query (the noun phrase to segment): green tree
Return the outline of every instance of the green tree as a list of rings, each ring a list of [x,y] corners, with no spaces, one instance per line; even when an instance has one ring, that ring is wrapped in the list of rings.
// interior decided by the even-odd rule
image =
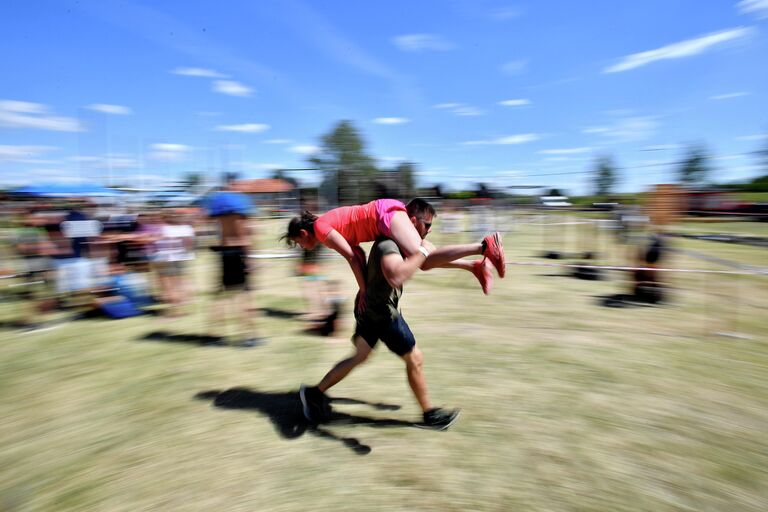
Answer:
[[[183,189],[194,192],[202,185],[203,179],[203,174],[196,172],[189,172],[184,175],[182,182]]]
[[[694,145],[690,145],[687,152],[687,156],[683,159],[678,170],[678,181],[684,185],[693,186],[700,186],[706,183],[711,170],[709,159],[706,149],[701,143]]]
[[[274,179],[280,179],[292,184],[296,188],[298,188],[299,184],[297,179],[293,177],[288,175],[287,172],[281,169],[278,169],[273,172],[272,177]]]
[[[416,188],[415,178],[416,172],[415,166],[410,162],[402,162],[395,167],[396,176],[399,186],[401,199],[409,200],[415,196]]]
[[[378,170],[373,160],[366,152],[364,141],[352,123],[345,120],[338,123],[335,128],[321,138],[321,148],[319,153],[309,158],[311,164],[323,172],[324,178],[320,187],[322,195],[332,204],[346,204],[367,202],[373,198],[375,192],[373,186],[377,176]]]
[[[617,180],[617,172],[612,159],[610,156],[605,155],[597,159],[595,169],[594,183],[595,185],[595,195],[603,199],[609,198],[614,191]]]

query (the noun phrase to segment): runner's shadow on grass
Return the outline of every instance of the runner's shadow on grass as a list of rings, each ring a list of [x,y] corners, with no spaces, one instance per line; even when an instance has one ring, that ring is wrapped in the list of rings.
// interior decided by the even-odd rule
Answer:
[[[195,334],[185,334],[173,333],[165,331],[152,331],[140,337],[139,340],[144,341],[160,341],[174,343],[185,343],[203,346],[228,346],[225,338],[216,336]]]
[[[634,307],[643,308],[654,307],[656,305],[640,301],[630,294],[613,294],[615,295],[593,296],[598,300],[598,304],[604,307],[615,308],[623,308]]]
[[[22,320],[0,320],[0,329],[22,329],[30,327],[30,323]]]
[[[337,412],[332,412],[329,421],[321,426],[309,424],[303,416],[299,395],[297,391],[283,392],[263,392],[239,387],[223,391],[213,390],[200,392],[195,395],[196,399],[212,401],[214,406],[229,409],[256,410],[269,418],[280,436],[287,439],[295,439],[307,432],[321,438],[339,442],[359,455],[366,455],[372,451],[371,447],[352,437],[341,437],[330,431],[327,427],[340,424],[351,425],[363,425],[377,428],[410,427],[417,425],[417,423],[399,420],[374,418]],[[340,404],[362,404],[369,405],[379,410],[397,410],[400,406],[381,403],[371,403],[354,399],[336,398],[331,401]]]
[[[288,310],[284,310],[276,308],[263,307],[258,309],[266,316],[278,318],[289,319],[295,318],[303,315],[303,313]]]

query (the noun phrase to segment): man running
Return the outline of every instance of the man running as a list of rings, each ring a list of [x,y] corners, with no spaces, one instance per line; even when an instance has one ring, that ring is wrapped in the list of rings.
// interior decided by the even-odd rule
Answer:
[[[403,358],[410,387],[423,412],[423,426],[443,430],[448,428],[458,419],[459,411],[432,407],[423,370],[423,356],[410,329],[397,308],[403,289],[403,285],[424,263],[428,254],[421,253],[415,258],[404,259],[401,250],[395,242],[388,238],[380,238],[373,245],[366,269],[366,310],[355,312],[357,323],[353,340],[355,354],[337,363],[323,378],[317,386],[312,387],[300,386],[300,396],[305,417],[312,423],[319,423],[328,419],[331,411],[330,400],[324,393],[344,378],[356,367],[367,359],[380,338],[392,352]],[[434,210],[427,202],[421,201],[420,206],[428,206],[418,210],[413,209],[408,212],[411,221],[422,239],[422,246],[430,253],[435,247],[423,238],[430,232]]]

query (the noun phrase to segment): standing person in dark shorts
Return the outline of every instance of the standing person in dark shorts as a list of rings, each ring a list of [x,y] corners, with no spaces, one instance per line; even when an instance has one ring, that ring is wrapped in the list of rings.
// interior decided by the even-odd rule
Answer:
[[[300,396],[304,415],[310,422],[319,423],[330,418],[330,400],[324,393],[344,378],[356,367],[365,362],[380,338],[392,352],[403,358],[410,387],[423,412],[423,426],[443,430],[449,428],[458,418],[460,411],[432,407],[423,370],[423,356],[408,325],[398,309],[399,300],[403,291],[403,284],[420,268],[427,256],[422,253],[415,258],[404,259],[401,250],[395,242],[388,238],[380,238],[374,243],[366,268],[366,310],[355,313],[357,323],[355,333],[352,339],[355,349],[354,355],[339,362],[314,387],[300,386]],[[428,212],[419,218],[412,217],[412,222],[422,239],[422,246],[429,251],[435,247],[423,238],[428,234],[433,215]]]
[[[249,220],[251,209],[250,201],[246,195],[238,192],[231,191],[230,187],[234,177],[228,175],[226,191],[216,193],[210,200],[208,206],[209,216],[217,221],[219,234],[219,245],[210,248],[220,255],[220,279],[217,287],[219,296],[211,309],[211,325],[226,323],[228,313],[238,312],[240,325],[237,333],[244,336],[241,346],[254,346],[264,342],[255,334],[255,324],[251,302],[249,282],[250,267],[248,259],[253,234]]]

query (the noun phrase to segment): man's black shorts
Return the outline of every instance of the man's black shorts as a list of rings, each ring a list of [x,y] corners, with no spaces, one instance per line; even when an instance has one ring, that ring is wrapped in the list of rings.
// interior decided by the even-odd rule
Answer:
[[[237,289],[247,289],[247,268],[245,259],[247,255],[244,247],[222,247],[218,249],[221,255],[221,285],[224,290]]]
[[[402,316],[398,315],[395,319],[390,322],[373,322],[362,320],[358,320],[356,326],[355,335],[361,336],[371,348],[374,348],[380,338],[390,350],[399,356],[403,356],[412,351],[416,344],[415,339],[409,327]]]

